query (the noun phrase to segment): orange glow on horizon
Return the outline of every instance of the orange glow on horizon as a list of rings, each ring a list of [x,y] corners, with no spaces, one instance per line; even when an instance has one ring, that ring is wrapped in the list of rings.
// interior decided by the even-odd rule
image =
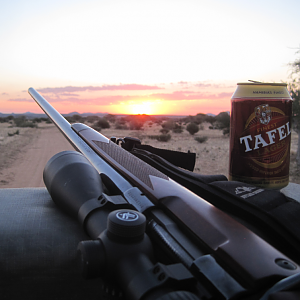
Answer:
[[[109,111],[112,114],[119,114],[136,115],[140,115],[144,114],[149,115],[171,115],[174,113],[170,108],[167,102],[165,101],[156,100],[154,101],[137,101],[123,102],[119,104],[115,104],[108,106],[105,107],[105,111]]]
[[[128,109],[132,112],[130,113],[135,115],[138,114],[143,114],[152,115],[153,113],[153,107],[152,103],[148,102],[142,102],[140,103],[131,105],[130,104]]]
[[[224,111],[230,111],[230,98],[225,99],[211,100],[161,100],[159,99],[147,101],[140,100],[119,102],[115,103],[108,103],[104,105],[80,102],[78,103],[69,101],[61,102],[49,102],[57,111],[63,114],[67,114],[72,112],[85,113],[106,113],[113,114],[136,115],[140,114],[153,115],[195,115],[198,113],[208,113],[217,114]],[[4,101],[0,112],[5,113],[23,113],[27,112],[40,113],[44,113],[33,100],[23,102],[17,102]]]

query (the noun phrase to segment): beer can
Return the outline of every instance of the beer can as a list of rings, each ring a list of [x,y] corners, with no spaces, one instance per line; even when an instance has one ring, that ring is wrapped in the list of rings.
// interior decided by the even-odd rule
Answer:
[[[292,100],[287,89],[287,85],[283,83],[271,83],[248,82],[244,83],[238,83],[236,90],[231,99],[231,110],[229,168],[229,180],[239,181],[262,187],[274,189],[280,189],[288,185],[289,181],[290,150],[291,136]]]

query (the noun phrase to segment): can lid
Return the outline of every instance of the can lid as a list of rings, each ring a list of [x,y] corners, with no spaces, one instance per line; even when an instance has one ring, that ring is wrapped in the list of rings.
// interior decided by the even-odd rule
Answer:
[[[262,85],[275,86],[285,86],[286,88],[287,84],[285,83],[268,83],[252,80],[247,80],[250,82],[245,82],[237,83],[237,85],[260,85],[264,86]]]
[[[272,100],[283,99],[292,100],[292,99],[287,89],[287,83],[267,83],[249,80],[249,82],[237,83],[237,87],[231,99],[267,99]]]

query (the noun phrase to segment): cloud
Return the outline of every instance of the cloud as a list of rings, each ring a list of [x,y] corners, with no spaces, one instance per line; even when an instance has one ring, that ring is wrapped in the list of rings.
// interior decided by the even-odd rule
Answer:
[[[230,88],[236,88],[236,86],[228,85],[224,84],[210,83],[204,82],[200,82],[192,85],[199,88],[215,88],[219,89],[220,88],[222,89],[227,88],[225,89]]]
[[[9,95],[7,94],[9,93],[5,93],[5,92],[0,95],[5,96]]]
[[[32,102],[33,100],[34,99],[20,98],[17,98],[13,99],[8,99],[8,101],[13,102]]]
[[[64,97],[61,98],[60,95],[55,95],[54,97],[50,95],[46,96],[46,100],[52,103],[60,102],[61,103],[75,103],[81,105],[109,105],[113,104],[117,105],[123,102],[132,101],[149,101],[158,99],[164,101],[180,101],[189,100],[187,101],[196,100],[210,100],[231,99],[232,93],[223,92],[215,94],[205,93],[201,93],[193,91],[176,91],[172,93],[154,93],[147,95],[111,95],[92,98],[83,98],[77,97],[77,94],[68,93],[64,93]],[[9,99],[8,101],[17,102],[29,102],[33,101],[32,99],[22,98],[17,98],[13,99]]]
[[[90,91],[101,91],[108,90],[112,91],[119,90],[154,90],[163,89],[157,86],[144,85],[136,84],[121,84],[119,85],[113,85],[91,86],[82,86],[84,87],[74,86],[58,87],[50,88],[52,87],[37,89],[37,91],[38,91],[45,94],[50,93],[58,94],[69,93],[79,92]]]
[[[230,93],[222,92],[224,93],[220,93],[217,95],[221,98],[229,98],[227,97],[231,98],[233,94],[234,93]]]
[[[233,93],[223,93],[213,94],[203,93],[199,93],[192,91],[175,91],[177,92],[169,93],[160,93],[152,94],[148,97],[150,97],[153,99],[170,100],[203,100],[201,99],[213,100],[227,98],[231,98],[232,94]]]
[[[73,93],[68,93],[64,92],[66,93],[61,93],[60,96],[73,97],[77,97],[81,95]]]
[[[201,88],[211,87],[212,85],[211,84],[203,83],[198,83],[193,86]]]

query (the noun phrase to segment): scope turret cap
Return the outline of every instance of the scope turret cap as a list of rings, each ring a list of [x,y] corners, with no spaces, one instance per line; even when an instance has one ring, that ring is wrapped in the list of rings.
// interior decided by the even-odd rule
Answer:
[[[110,213],[108,217],[107,234],[108,232],[109,237],[113,238],[122,239],[128,242],[139,240],[143,238],[145,232],[146,224],[146,219],[143,214],[133,210],[125,209],[120,209],[122,210],[117,210]]]

